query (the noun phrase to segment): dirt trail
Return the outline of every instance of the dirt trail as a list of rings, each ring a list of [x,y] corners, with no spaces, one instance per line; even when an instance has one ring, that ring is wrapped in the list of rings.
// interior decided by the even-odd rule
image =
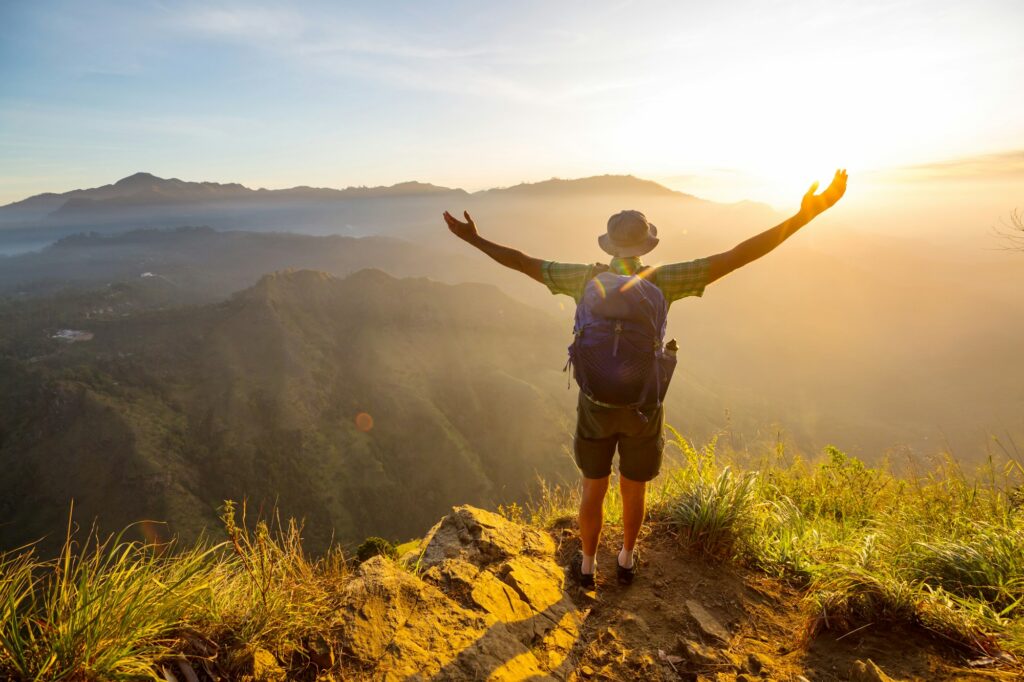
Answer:
[[[615,564],[622,534],[607,530],[599,550],[596,598],[575,589],[572,594],[582,608],[589,608],[578,643],[571,654],[573,670],[569,680],[765,680],[790,681],[877,680],[885,678],[857,676],[856,661],[872,661],[893,680],[1021,680],[1017,673],[965,669],[970,654],[955,648],[920,628],[875,624],[845,634],[825,632],[804,642],[808,617],[796,590],[768,577],[723,562],[711,561],[685,552],[668,527],[658,527],[653,533],[647,527],[640,543],[640,567],[634,585],[622,588],[615,581]],[[569,566],[580,546],[574,528],[556,530],[558,563]]]

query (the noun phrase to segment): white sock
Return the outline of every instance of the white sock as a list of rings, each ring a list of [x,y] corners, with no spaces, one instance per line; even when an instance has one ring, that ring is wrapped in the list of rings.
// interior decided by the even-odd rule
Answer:
[[[631,569],[633,566],[633,551],[627,551],[625,547],[622,547],[618,556],[618,562],[620,566],[627,569]]]
[[[590,555],[590,556],[583,554],[582,558],[581,571],[584,574],[593,574],[596,555]]]

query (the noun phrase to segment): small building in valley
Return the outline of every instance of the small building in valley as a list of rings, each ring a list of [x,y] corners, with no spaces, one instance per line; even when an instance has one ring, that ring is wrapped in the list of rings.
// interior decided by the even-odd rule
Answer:
[[[53,338],[71,343],[78,342],[83,342],[92,340],[95,335],[91,332],[82,330],[64,329],[60,329],[50,338]]]

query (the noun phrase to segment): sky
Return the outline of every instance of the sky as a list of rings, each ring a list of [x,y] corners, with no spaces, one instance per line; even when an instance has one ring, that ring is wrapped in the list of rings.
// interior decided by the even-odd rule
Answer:
[[[411,179],[473,190],[555,178],[626,172],[715,200],[793,203],[814,179],[826,180],[837,167],[849,168],[852,181],[993,176],[1024,185],[1024,3],[1019,0],[841,2],[778,0],[739,2],[446,2],[308,3],[36,0],[0,3],[0,205],[41,192],[103,185],[140,170],[182,179],[239,182],[252,187],[386,185]]]

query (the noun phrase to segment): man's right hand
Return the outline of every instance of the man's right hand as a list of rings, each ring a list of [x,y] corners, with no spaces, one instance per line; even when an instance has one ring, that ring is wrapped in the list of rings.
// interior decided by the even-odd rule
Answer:
[[[458,237],[484,253],[497,262],[506,267],[522,272],[538,282],[545,283],[542,270],[544,261],[528,256],[520,251],[494,243],[479,236],[475,223],[467,211],[464,211],[465,222],[458,220],[446,210],[443,217],[451,232]]]
[[[464,241],[469,241],[478,236],[478,232],[475,223],[467,211],[464,211],[465,222],[458,220],[447,211],[445,211],[443,217],[451,232]]]

